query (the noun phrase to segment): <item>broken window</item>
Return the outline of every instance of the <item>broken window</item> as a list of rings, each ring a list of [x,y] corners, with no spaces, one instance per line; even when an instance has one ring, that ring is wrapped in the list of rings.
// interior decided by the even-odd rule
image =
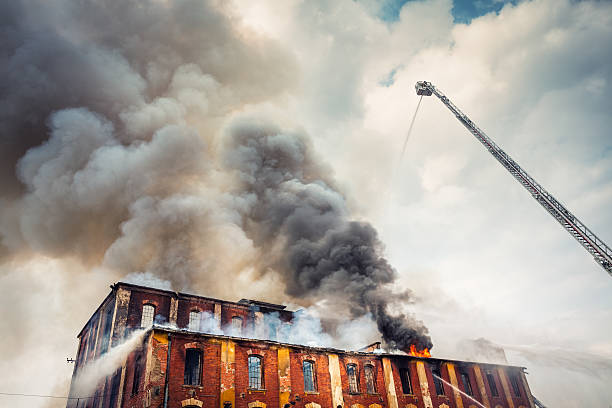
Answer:
[[[232,319],[232,330],[234,335],[240,335],[242,334],[242,330],[243,320],[242,318],[238,316],[234,316]]]
[[[262,360],[260,356],[251,355],[253,356],[249,356],[248,361],[249,384],[249,388],[256,389],[263,389],[262,372]]]
[[[348,364],[346,367],[349,385],[349,393],[355,393],[353,394],[359,393],[358,384],[357,368],[355,364]]]
[[[445,391],[443,386],[442,381],[441,373],[439,368],[434,368],[433,370],[432,368],[432,373],[434,381],[437,396],[438,395],[445,395]]]
[[[190,312],[189,317],[188,329],[192,331],[198,331],[200,330],[201,320],[201,312],[197,310],[195,310]]]
[[[146,328],[152,326],[154,320],[155,312],[155,306],[150,304],[145,304],[142,309],[141,326],[141,328]]]
[[[466,371],[461,370],[460,373],[460,377],[463,384],[465,393],[470,396],[473,396],[473,392],[469,376]]]
[[[498,389],[497,388],[493,374],[491,371],[487,371],[486,374],[487,382],[489,383],[489,387],[491,391],[492,396],[495,397],[499,397]]]
[[[401,368],[400,371],[400,378],[402,386],[402,390],[404,394],[413,394],[411,381],[410,372],[408,368]]]
[[[521,397],[520,390],[520,388],[518,380],[518,376],[515,374],[511,374],[509,377],[513,390],[515,398],[516,397]]]
[[[104,316],[104,327],[101,345],[101,350],[100,354],[106,353],[108,349],[110,341],[110,337],[112,325],[113,312],[114,308],[114,303],[109,303],[106,308]]]
[[[368,394],[376,394],[375,379],[374,368],[373,366],[368,364],[369,365],[365,365],[364,369],[364,373],[366,384],[366,389]]]
[[[202,353],[200,349],[186,349],[185,361],[184,380],[184,385],[201,385],[201,373]]]
[[[138,394],[138,390],[140,381],[141,373],[141,356],[139,355],[136,359],[134,365],[134,371],[132,387],[132,395]]]
[[[304,392],[315,392],[316,390],[315,384],[314,369],[314,361],[304,361],[303,364],[304,388]]]

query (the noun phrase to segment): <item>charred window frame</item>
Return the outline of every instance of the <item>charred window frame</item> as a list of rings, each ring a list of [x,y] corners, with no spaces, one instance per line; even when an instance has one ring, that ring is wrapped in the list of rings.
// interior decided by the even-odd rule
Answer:
[[[315,362],[306,359],[303,363],[304,390],[306,392],[316,392]]]
[[[191,349],[186,349],[185,356],[184,383],[185,385],[189,385],[196,386],[201,385],[202,363],[202,351],[194,348],[189,348]]]
[[[354,394],[358,394],[359,392],[358,381],[358,373],[356,364],[347,364],[346,369],[348,380],[349,389],[349,393]]]
[[[264,384],[263,381],[263,367],[262,357],[257,355],[252,355],[248,357],[248,366],[249,384],[249,388],[259,390],[263,389]]]
[[[366,384],[366,392],[369,394],[376,394],[376,388],[375,373],[374,366],[370,364],[368,364],[364,366],[364,373]]]
[[[88,347],[87,352],[91,354],[94,350],[97,331],[97,327],[98,319],[95,319],[90,325],[90,330],[88,334],[88,341],[87,339]]]
[[[432,371],[432,375],[433,377],[435,389],[438,396],[444,396],[445,392],[443,384],[441,379],[442,379],[441,371],[439,366],[437,367],[433,367],[431,371]]]
[[[467,395],[472,396],[474,395],[470,379],[468,374],[464,369],[460,369],[459,373],[462,383],[463,383],[464,391]]]
[[[199,310],[195,309],[197,310],[192,310],[189,314],[189,318],[188,329],[192,331],[199,331],[201,326],[202,316],[202,314]]]
[[[138,392],[140,381],[142,369],[142,359],[140,355],[139,354],[135,360],[132,387],[131,394],[135,396]]]
[[[101,345],[101,350],[100,354],[105,354],[108,350],[112,325],[113,312],[114,308],[114,303],[109,303],[105,310],[104,317],[104,327]]]
[[[141,328],[145,328],[149,327],[153,325],[156,308],[154,305],[148,303],[143,305],[142,309],[141,322]]]
[[[511,373],[509,376],[513,391],[515,397],[520,398],[521,396],[520,388],[518,380],[518,375],[515,373]]]
[[[497,387],[494,376],[492,372],[493,371],[486,371],[485,375],[487,379],[491,393],[492,397],[499,397],[499,393]]]
[[[121,368],[119,368],[112,377],[111,384],[110,402],[109,407],[114,407],[116,404],[118,398],[119,390],[121,375]]]
[[[232,319],[232,330],[234,335],[240,335],[242,334],[243,320],[241,317],[237,316],[233,316]]]
[[[400,368],[400,370],[399,371],[403,394],[412,395],[413,393],[412,385],[411,381],[411,377],[409,368]]]

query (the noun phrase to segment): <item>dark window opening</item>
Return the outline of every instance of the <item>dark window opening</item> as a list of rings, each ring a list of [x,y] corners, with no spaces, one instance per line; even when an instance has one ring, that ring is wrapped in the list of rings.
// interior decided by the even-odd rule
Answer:
[[[366,382],[366,390],[368,394],[376,394],[375,380],[374,367],[371,365],[366,365],[364,368],[364,374]]]
[[[436,394],[440,396],[445,395],[445,391],[442,382],[441,378],[441,373],[439,368],[434,368],[436,369],[432,369],[432,373],[434,381],[435,388],[436,390]]]
[[[201,373],[202,369],[201,365],[202,359],[202,352],[197,349],[187,349],[186,352],[185,362],[184,379],[184,385],[201,385]]]
[[[495,397],[499,397],[498,389],[497,388],[494,377],[492,373],[493,372],[487,371],[486,374],[487,382],[489,383],[489,387],[491,391],[492,396]]]
[[[460,371],[460,377],[464,387],[464,391],[467,395],[472,396],[473,396],[473,392],[469,376],[465,371]]]
[[[101,346],[101,355],[107,352],[110,341],[110,335],[112,324],[112,317],[114,306],[114,304],[109,304],[107,307],[104,318],[104,325],[103,336]]]
[[[120,381],[121,377],[121,369],[118,369],[117,371],[112,378],[111,384],[111,388],[110,401],[109,407],[115,407],[117,400],[119,392]]]
[[[249,388],[256,389],[263,389],[262,372],[262,362],[261,357],[257,356],[249,356],[248,361],[249,384]]]
[[[141,374],[141,356],[138,356],[135,361],[134,366],[134,371],[132,387],[132,395],[134,395],[138,393],[139,386]]]
[[[520,388],[518,380],[518,376],[515,374],[511,374],[510,377],[510,379],[514,394],[515,397],[521,397]]]
[[[405,394],[413,394],[412,386],[411,381],[410,372],[408,368],[403,368],[401,369],[400,370],[400,378],[402,386],[402,392]]]
[[[357,375],[357,368],[355,364],[348,364],[346,368],[349,384],[349,393],[353,393],[354,394],[359,393]]]
[[[315,392],[316,390],[314,372],[314,362],[310,361],[304,361],[303,364],[304,388],[304,392]]]

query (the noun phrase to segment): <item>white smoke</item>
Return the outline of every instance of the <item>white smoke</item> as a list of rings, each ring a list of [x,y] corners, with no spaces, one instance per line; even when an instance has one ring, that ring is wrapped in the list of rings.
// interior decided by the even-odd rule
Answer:
[[[98,385],[102,379],[110,375],[122,366],[129,354],[141,344],[145,335],[149,331],[144,329],[135,331],[122,343],[112,348],[106,353],[80,368],[76,377],[73,382],[72,396],[77,397],[83,396],[84,397],[93,395]]]
[[[365,315],[359,318],[342,322],[332,330],[324,329],[324,323],[315,310],[305,309],[296,311],[290,323],[282,320],[278,312],[266,313],[259,322],[247,323],[246,327],[236,328],[231,323],[221,326],[216,318],[209,312],[201,312],[200,321],[196,327],[179,328],[171,324],[154,325],[158,327],[183,330],[209,334],[252,339],[275,341],[290,344],[304,345],[314,347],[330,347],[351,350],[356,350],[379,338],[376,325],[371,316]]]

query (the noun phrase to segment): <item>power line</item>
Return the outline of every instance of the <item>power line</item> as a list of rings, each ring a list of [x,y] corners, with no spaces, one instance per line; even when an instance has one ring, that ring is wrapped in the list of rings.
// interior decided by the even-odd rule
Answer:
[[[83,399],[96,398],[100,398],[106,395],[107,394],[103,394],[95,396],[82,396],[78,397],[62,396],[47,395],[37,394],[13,393],[12,393],[0,392],[0,395],[7,396],[12,396],[35,397],[45,398],[66,399]]]

